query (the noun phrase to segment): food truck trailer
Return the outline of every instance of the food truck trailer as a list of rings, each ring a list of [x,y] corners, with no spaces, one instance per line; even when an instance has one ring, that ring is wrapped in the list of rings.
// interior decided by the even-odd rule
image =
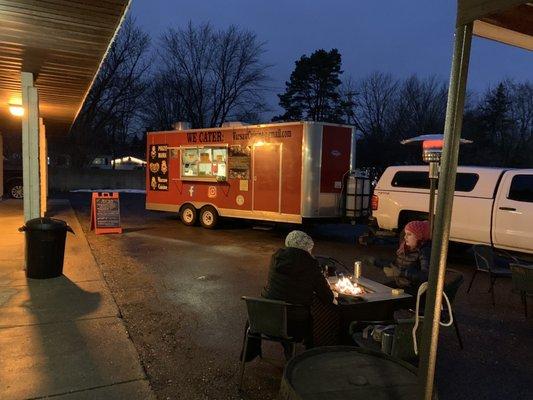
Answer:
[[[184,225],[193,225],[199,221],[204,228],[214,228],[219,216],[291,223],[301,223],[309,219],[330,219],[344,216],[348,178],[355,165],[355,131],[352,126],[315,122],[289,122],[255,125],[246,125],[215,128],[149,132],[147,136],[146,209],[178,213]],[[352,205],[351,213],[354,208],[355,198],[350,198],[347,203]]]

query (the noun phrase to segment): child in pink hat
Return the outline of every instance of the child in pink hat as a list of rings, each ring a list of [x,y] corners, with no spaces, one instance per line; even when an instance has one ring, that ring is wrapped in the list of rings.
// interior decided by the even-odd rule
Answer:
[[[429,266],[431,246],[431,235],[428,221],[411,221],[404,227],[404,236],[396,253],[396,260],[388,267],[384,267],[383,270],[386,276],[394,279],[397,287],[404,288],[406,292],[416,294],[419,285],[428,279]]]

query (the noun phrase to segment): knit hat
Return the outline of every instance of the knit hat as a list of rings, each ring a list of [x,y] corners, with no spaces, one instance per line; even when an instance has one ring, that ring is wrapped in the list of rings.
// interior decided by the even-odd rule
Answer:
[[[405,227],[405,231],[408,231],[415,235],[419,243],[427,241],[431,239],[429,223],[428,221],[410,221]]]
[[[311,237],[304,232],[298,230],[294,230],[289,233],[286,238],[285,243],[285,247],[291,247],[300,249],[306,251],[310,253],[314,246],[314,243]]]

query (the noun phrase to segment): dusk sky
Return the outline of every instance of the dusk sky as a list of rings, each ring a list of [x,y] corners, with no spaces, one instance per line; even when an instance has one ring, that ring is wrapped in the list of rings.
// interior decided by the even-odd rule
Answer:
[[[184,27],[190,20],[194,23],[210,22],[219,29],[233,24],[255,32],[259,40],[265,42],[264,62],[273,65],[269,72],[272,93],[268,96],[272,108],[278,113],[276,93],[282,92],[297,59],[304,54],[309,54],[320,48],[329,49],[337,47],[342,54],[344,77],[350,76],[356,80],[374,71],[389,72],[400,79],[415,73],[422,77],[436,75],[444,80],[448,80],[451,61],[456,1],[419,0],[399,1],[345,0],[271,0],[267,1],[249,0],[218,0],[200,1],[154,0],[133,0],[131,11],[141,26],[152,35],[154,46],[158,45],[158,36],[171,26],[175,28]],[[474,37],[472,48],[469,78],[469,89],[479,92],[505,78],[510,78],[520,81],[533,79],[533,53],[521,49]]]

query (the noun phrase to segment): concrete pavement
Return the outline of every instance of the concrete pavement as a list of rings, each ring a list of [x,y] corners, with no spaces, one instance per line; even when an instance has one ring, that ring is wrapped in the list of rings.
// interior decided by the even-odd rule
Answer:
[[[78,399],[155,399],[140,363],[137,352],[126,331],[118,309],[98,266],[95,261],[77,218],[66,200],[50,201],[52,216],[65,220],[75,231],[76,235],[68,235],[65,253],[64,276],[58,278],[42,280],[26,279],[24,269],[24,235],[16,230],[23,224],[22,201],[8,200],[0,203],[0,400],[38,399],[50,396],[59,399],[71,400]]]

